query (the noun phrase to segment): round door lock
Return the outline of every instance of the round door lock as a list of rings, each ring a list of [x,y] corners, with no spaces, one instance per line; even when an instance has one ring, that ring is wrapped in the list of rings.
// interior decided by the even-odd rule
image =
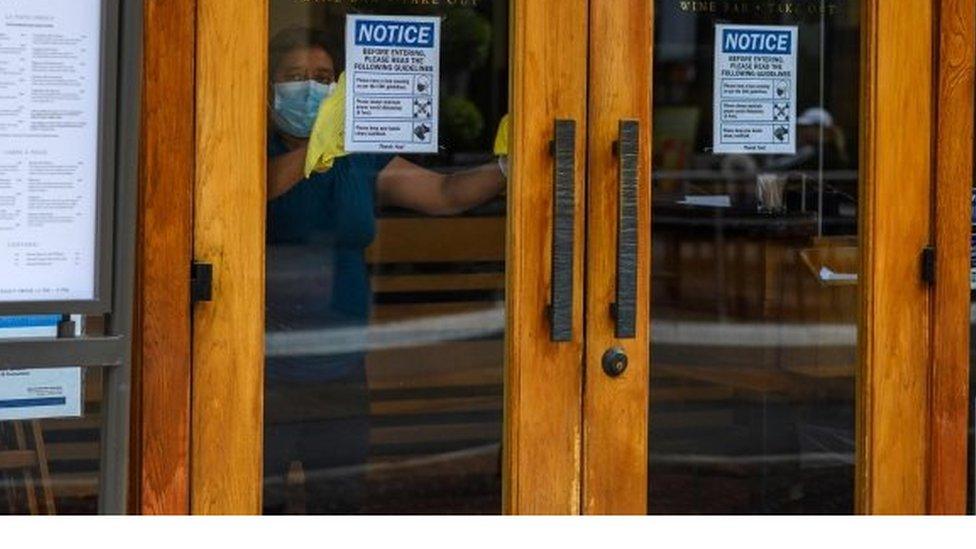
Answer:
[[[628,366],[628,358],[625,352],[620,348],[611,348],[603,355],[602,362],[603,369],[606,374],[611,377],[618,377],[624,373]]]

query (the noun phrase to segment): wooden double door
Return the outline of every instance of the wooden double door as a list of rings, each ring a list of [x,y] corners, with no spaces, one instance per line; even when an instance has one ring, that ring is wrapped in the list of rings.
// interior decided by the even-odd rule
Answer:
[[[278,0],[243,6],[212,0],[148,9],[146,20],[188,34],[192,65],[165,56],[176,35],[150,31],[147,37],[147,101],[184,91],[189,104],[167,106],[182,126],[158,111],[146,114],[145,227],[176,226],[166,239],[149,231],[171,254],[213,266],[212,297],[189,306],[166,298],[162,283],[143,278],[143,326],[174,326],[185,338],[144,340],[136,501],[144,512],[242,513],[277,512],[595,514],[694,513],[962,513],[965,496],[966,277],[972,132],[972,10],[954,0],[907,4],[875,0],[816,2],[688,2],[673,0],[550,0],[438,3],[423,9],[392,1],[368,8]],[[280,236],[300,220],[346,210],[340,200],[271,190],[273,170],[290,140],[276,154],[274,107],[282,52],[274,50],[279,34],[300,25],[335,33],[352,13],[442,18],[441,150],[435,157],[383,159],[369,184],[369,238],[353,251],[328,248],[345,237],[332,226],[318,236]],[[723,30],[794,40],[790,53],[722,50]],[[469,174],[484,191],[479,199],[440,209],[416,189],[465,185]],[[183,129],[183,164],[155,155],[167,123]],[[354,306],[356,298],[368,304],[356,317],[314,313],[320,299]],[[188,181],[181,194],[151,184],[169,173]],[[341,190],[345,180],[325,170],[322,185]],[[321,46],[339,75],[342,55]],[[504,127],[508,120],[507,146],[493,146]],[[332,167],[361,166],[354,154]],[[300,209],[330,199],[324,211]],[[301,51],[317,51],[306,35]]]

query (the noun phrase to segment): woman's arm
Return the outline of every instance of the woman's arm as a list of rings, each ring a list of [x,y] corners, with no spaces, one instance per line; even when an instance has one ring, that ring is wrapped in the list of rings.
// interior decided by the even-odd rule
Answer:
[[[430,215],[454,215],[485,203],[499,194],[505,185],[505,178],[496,162],[448,175],[423,168],[397,156],[379,175],[377,182],[379,204],[406,208]]]
[[[288,152],[269,159],[267,169],[267,187],[268,200],[272,200],[285,193],[305,178],[304,169],[307,145],[302,145]]]

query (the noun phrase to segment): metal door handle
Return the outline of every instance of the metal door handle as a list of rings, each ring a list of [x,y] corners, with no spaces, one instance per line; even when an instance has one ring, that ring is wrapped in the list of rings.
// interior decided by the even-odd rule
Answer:
[[[639,124],[638,120],[620,120],[619,125],[619,140],[616,147],[618,158],[618,205],[616,301],[611,308],[616,322],[615,337],[619,339],[630,339],[636,337],[636,309],[638,248],[637,219],[638,208],[637,197],[639,156],[640,152]]]
[[[550,306],[549,310],[551,334],[551,340],[555,342],[567,342],[573,340],[573,290],[575,254],[575,162],[576,122],[572,120],[556,120],[554,127],[554,139],[551,143],[551,152],[554,158],[553,189],[553,207]]]

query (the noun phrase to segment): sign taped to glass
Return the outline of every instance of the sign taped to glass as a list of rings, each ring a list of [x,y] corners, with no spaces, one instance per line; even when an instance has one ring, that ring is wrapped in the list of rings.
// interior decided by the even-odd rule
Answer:
[[[345,141],[345,149],[350,152],[396,153],[438,153],[439,138],[440,17],[379,16],[349,15],[347,19],[346,50],[348,54]]]
[[[737,25],[716,25],[713,140],[715,153],[776,154],[796,154],[797,49],[798,28],[793,26]]]

